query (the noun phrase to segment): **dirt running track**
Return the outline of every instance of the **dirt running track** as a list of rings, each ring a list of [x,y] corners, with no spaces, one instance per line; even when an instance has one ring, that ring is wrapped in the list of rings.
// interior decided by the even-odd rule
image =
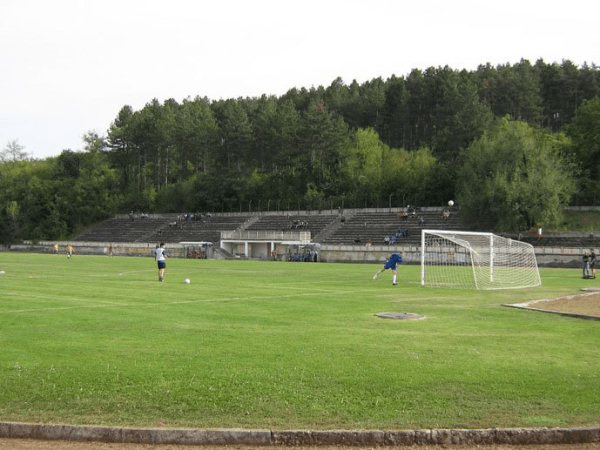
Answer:
[[[518,303],[504,306],[509,306],[531,310],[583,317],[600,319],[600,288],[592,288],[583,293],[559,298],[542,299],[529,301],[524,303]]]
[[[0,450],[150,450],[154,449],[159,450],[372,450],[374,447],[354,446],[321,446],[317,447],[299,446],[290,447],[270,446],[222,445],[178,445],[168,444],[164,445],[63,441],[49,441],[25,439],[8,439],[0,438]],[[561,314],[570,314],[584,316],[592,318],[600,318],[600,292],[590,292],[585,294],[557,299],[550,299],[522,304],[517,307],[540,311],[555,312]],[[600,442],[596,443],[576,444],[568,445],[564,444],[540,445],[508,445],[504,444],[488,445],[420,445],[398,447],[398,450],[438,450],[442,449],[461,450],[556,450],[564,449],[573,450],[600,450]]]

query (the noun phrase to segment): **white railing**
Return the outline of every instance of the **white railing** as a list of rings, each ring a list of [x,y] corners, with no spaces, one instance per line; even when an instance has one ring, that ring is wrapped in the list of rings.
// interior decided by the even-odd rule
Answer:
[[[262,231],[258,230],[254,231],[248,230],[242,231],[221,231],[221,240],[241,240],[278,241],[297,241],[310,242],[311,236],[310,231],[287,231],[283,232],[279,231]]]

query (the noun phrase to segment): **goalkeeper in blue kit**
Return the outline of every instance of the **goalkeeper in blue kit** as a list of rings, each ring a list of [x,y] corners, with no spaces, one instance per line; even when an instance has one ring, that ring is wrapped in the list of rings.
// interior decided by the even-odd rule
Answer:
[[[402,252],[398,253],[393,253],[385,264],[383,268],[378,270],[372,277],[373,280],[377,279],[380,275],[382,273],[386,270],[392,270],[393,274],[393,278],[392,283],[393,285],[397,285],[397,266],[403,263]]]

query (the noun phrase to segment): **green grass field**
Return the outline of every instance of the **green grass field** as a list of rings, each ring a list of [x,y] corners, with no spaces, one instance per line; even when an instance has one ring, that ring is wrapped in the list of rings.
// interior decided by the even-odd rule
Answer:
[[[373,282],[376,265],[194,260],[168,260],[166,282],[158,284],[154,260],[140,257],[73,256],[2,253],[0,283],[0,420],[73,424],[210,428],[343,429],[481,428],[486,427],[598,426],[600,415],[600,322],[504,307],[500,304],[574,293],[591,282],[580,278],[580,270],[541,269],[543,287],[526,290],[488,292],[423,288],[419,284],[419,266],[402,266],[399,272],[400,286],[392,286],[389,271]],[[408,312],[426,315],[423,320],[379,319],[377,312]],[[189,276],[191,285],[181,282]]]

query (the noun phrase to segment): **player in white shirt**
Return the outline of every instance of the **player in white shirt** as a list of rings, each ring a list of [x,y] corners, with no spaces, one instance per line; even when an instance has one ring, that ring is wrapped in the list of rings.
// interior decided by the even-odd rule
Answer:
[[[163,282],[165,273],[166,265],[166,259],[167,255],[164,247],[165,245],[164,243],[160,243],[160,245],[154,251],[155,255],[155,259],[157,263],[158,269],[158,276],[159,282]]]

